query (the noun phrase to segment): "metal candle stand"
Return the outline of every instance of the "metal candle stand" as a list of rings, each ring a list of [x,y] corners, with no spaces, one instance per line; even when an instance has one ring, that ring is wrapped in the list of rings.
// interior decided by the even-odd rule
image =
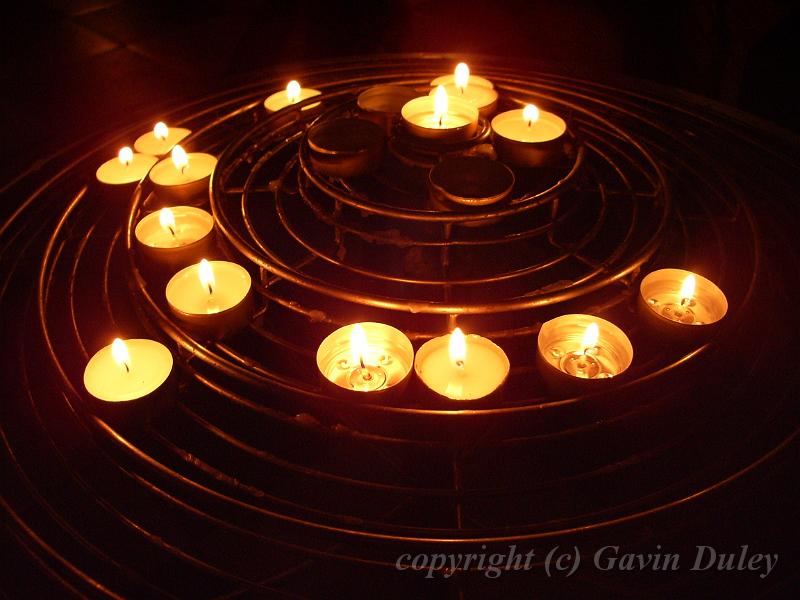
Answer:
[[[682,119],[721,137],[728,134],[687,110],[676,111],[622,90],[504,68],[474,69],[493,81],[503,103],[518,107],[533,97],[564,116],[580,143],[561,165],[542,171],[515,170],[515,186],[505,203],[441,212],[429,206],[425,164],[432,156],[427,146],[417,162],[398,150],[396,129],[378,168],[355,179],[334,179],[314,169],[305,138],[310,125],[359,114],[356,97],[374,85],[392,83],[418,88],[451,67],[448,60],[409,56],[332,65],[302,74],[303,83],[321,90],[315,110],[267,115],[261,103],[269,89],[260,80],[168,116],[193,131],[186,144],[219,157],[209,188],[219,254],[251,272],[256,307],[246,330],[221,342],[197,340],[168,312],[161,283],[148,274],[133,233],[154,190],[143,181],[129,200],[126,220],[106,204],[98,183],[82,189],[70,170],[54,175],[45,192],[75,194],[60,208],[33,195],[16,226],[41,250],[36,293],[18,328],[29,335],[17,362],[24,410],[10,409],[7,422],[24,421],[43,441],[67,480],[58,493],[91,508],[85,522],[36,522],[41,536],[66,529],[95,543],[92,559],[124,594],[153,595],[183,581],[215,594],[300,589],[303,575],[367,569],[397,583],[395,562],[401,553],[507,548],[509,544],[560,543],[580,538],[589,548],[626,522],[644,522],[719,489],[789,443],[796,430],[777,435],[772,415],[787,410],[787,396],[780,389],[754,403],[766,357],[783,343],[752,317],[752,305],[779,303],[792,273],[772,274],[753,213],[719,164],[720,155],[684,138]],[[507,352],[512,366],[500,400],[475,410],[445,410],[412,393],[391,404],[356,403],[326,392],[318,381],[314,357],[320,343],[333,329],[358,321],[384,322],[404,332],[415,347],[452,329],[455,314],[462,329],[489,337]],[[83,412],[77,391],[86,356],[115,331],[143,332],[172,346],[183,383],[170,416],[130,436]],[[594,313],[617,324],[631,339],[636,356],[622,383],[607,390],[576,396],[549,394],[535,365],[538,327],[561,313]],[[695,256],[725,292],[731,307],[719,331],[687,348],[652,347],[636,313],[638,282],[650,269],[686,265]],[[32,452],[13,455],[15,481],[37,488]],[[81,562],[87,547],[59,546],[53,551],[68,563]],[[45,389],[30,368],[48,364],[57,383]],[[88,572],[70,573],[71,586],[94,590]],[[92,461],[66,450],[78,432]],[[168,561],[172,569],[141,577],[148,565]],[[749,369],[737,364],[743,338],[747,340]],[[207,534],[224,533],[202,548],[194,542]],[[475,574],[466,572],[449,580],[457,588]],[[89,149],[81,161],[94,163],[100,153]],[[744,436],[759,422],[764,435]],[[16,268],[6,271],[13,285],[20,276]],[[10,432],[8,447],[24,443]],[[491,227],[463,227],[485,219]]]

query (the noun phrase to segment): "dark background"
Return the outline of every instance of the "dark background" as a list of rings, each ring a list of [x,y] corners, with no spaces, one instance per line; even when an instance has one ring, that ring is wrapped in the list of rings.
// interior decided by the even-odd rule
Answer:
[[[617,2],[511,0],[495,1],[372,0],[358,7],[322,0],[256,1],[171,3],[148,0],[60,0],[19,3],[13,16],[4,16],[2,86],[2,170],[5,180],[27,164],[81,138],[84,131],[102,131],[114,125],[153,120],[165,109],[237,83],[256,72],[291,73],[291,65],[320,58],[389,52],[454,52],[467,58],[480,54],[532,60],[543,70],[604,80],[619,74],[673,85],[737,107],[799,132],[800,114],[797,107],[799,3],[773,0]]]

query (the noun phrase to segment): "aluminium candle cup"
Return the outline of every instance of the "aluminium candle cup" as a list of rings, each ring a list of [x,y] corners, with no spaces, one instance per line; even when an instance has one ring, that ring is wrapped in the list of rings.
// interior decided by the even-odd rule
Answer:
[[[467,85],[463,92],[453,83],[444,84],[444,86],[449,98],[455,97],[468,103],[474,106],[479,110],[479,114],[486,118],[490,117],[496,111],[498,99],[498,94],[494,89],[479,85]],[[433,88],[429,95],[433,96],[436,92],[436,88]]]
[[[642,322],[655,337],[665,343],[687,343],[700,342],[717,332],[728,309],[728,302],[723,292],[712,281],[688,270],[667,268],[654,271],[645,276],[641,281],[637,307]],[[693,296],[693,303],[690,308],[694,316],[694,322],[690,323],[677,322],[662,315],[661,311],[668,302],[680,302],[679,294],[683,283],[689,275],[695,275],[696,287]]]
[[[401,114],[405,128],[413,136],[437,142],[445,142],[450,143],[464,141],[474,137],[478,127],[479,110],[461,98],[448,97],[448,109],[443,121],[444,127],[436,127],[434,115],[434,95],[415,98],[404,105],[401,110]]]
[[[402,107],[408,102],[419,96],[414,89],[404,86],[387,84],[372,87],[360,93],[357,99],[357,104],[361,112],[360,116],[377,124],[389,135],[400,118]]]
[[[504,112],[497,115],[491,120],[493,144],[498,155],[505,162],[522,168],[551,166],[562,160],[566,153],[565,148],[567,127],[565,121],[560,117],[550,112],[540,111],[538,120],[532,124],[530,131],[523,118],[523,108]]]
[[[633,348],[629,339],[621,329],[609,321],[592,315],[578,314],[566,314],[543,323],[537,341],[537,365],[547,388],[556,393],[575,394],[599,392],[607,389],[623,378],[633,359]],[[594,357],[599,364],[602,372],[612,374],[612,377],[584,378],[565,373],[558,365],[563,365],[564,356],[571,352],[582,352],[582,340],[590,323],[595,323],[598,327],[598,346],[600,350]]]
[[[199,264],[194,264],[184,268],[175,274],[167,283],[165,294],[171,311],[190,333],[204,339],[221,339],[246,327],[253,309],[251,277],[245,268],[235,263],[224,261],[209,261],[215,276],[215,298],[210,299],[199,278]],[[209,310],[209,300],[213,302]]]
[[[332,396],[360,403],[387,404],[401,397],[408,384],[414,361],[414,353],[412,344],[404,333],[389,325],[373,322],[360,322],[366,337],[369,352],[365,362],[368,366],[377,366],[385,372],[387,380],[383,388],[371,391],[359,391],[347,384],[354,367],[352,363],[351,336],[355,324],[346,325],[329,334],[321,343],[316,354],[316,362],[320,380],[323,390]]]
[[[379,165],[383,155],[385,144],[385,133],[379,125],[361,118],[345,118],[320,122],[309,129],[307,136],[310,160],[315,170],[328,176],[338,178],[359,176],[375,170]]]
[[[414,362],[414,370],[420,383],[421,390],[438,405],[449,410],[474,409],[494,405],[502,398],[504,389],[510,370],[510,362],[504,351],[492,341],[476,334],[465,334],[465,339],[467,350],[465,365],[469,364],[470,360],[479,362],[481,372],[477,380],[471,377],[472,390],[461,397],[454,391],[449,392],[444,380],[448,378],[448,369],[452,369],[449,353],[450,333],[427,341],[417,350]]]
[[[118,384],[127,375],[113,359],[110,345],[99,350],[88,362],[84,372],[84,398],[90,411],[101,419],[118,428],[134,428],[150,422],[166,412],[174,401],[177,390],[177,376],[172,355],[168,349],[157,341],[145,339],[127,339],[125,343],[130,353],[133,377],[137,377],[137,369],[145,360],[147,364],[144,376],[140,376],[129,386]]]
[[[139,221],[135,229],[135,236],[142,255],[153,265],[174,271],[187,265],[198,262],[202,258],[211,254],[214,235],[214,221],[212,215],[200,208],[188,206],[170,207],[175,220],[175,237],[160,225],[160,211],[151,212]]]
[[[183,174],[174,164],[171,157],[164,158],[153,166],[149,174],[149,178],[154,187],[158,197],[176,204],[195,206],[203,206],[209,202],[209,182],[218,160],[212,155],[204,153],[187,153],[189,163]]]
[[[445,158],[431,169],[429,176],[429,196],[434,208],[445,211],[466,207],[483,211],[488,206],[507,199],[514,186],[515,180],[513,172],[504,164],[483,156],[453,156]],[[458,223],[467,226],[477,226],[495,223],[499,219],[486,219]]]

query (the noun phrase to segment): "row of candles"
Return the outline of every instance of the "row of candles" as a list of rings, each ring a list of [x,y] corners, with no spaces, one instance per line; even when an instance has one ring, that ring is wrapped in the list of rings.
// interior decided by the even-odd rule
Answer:
[[[503,349],[487,338],[474,334],[465,335],[459,328],[423,344],[416,352],[405,334],[386,324],[368,322],[347,325],[331,333],[318,347],[316,363],[323,382],[330,390],[368,401],[400,393],[410,379],[411,371],[436,398],[461,403],[494,397],[510,372],[510,362]],[[170,310],[193,334],[206,338],[222,338],[246,326],[252,311],[251,278],[246,269],[233,262],[204,260],[213,243],[214,218],[199,206],[178,205],[146,215],[135,227],[135,236],[142,253],[153,263],[172,269],[182,266],[167,282],[165,293]],[[543,324],[538,335],[538,354],[544,378],[558,386],[567,383],[604,381],[622,375],[633,361],[633,347],[624,332],[612,323],[593,315],[563,315]],[[370,89],[366,102],[359,98],[361,110],[390,113],[397,108],[396,96],[404,99],[400,112],[409,131],[421,137],[445,142],[463,138],[465,126],[472,127],[480,114],[492,114],[498,99],[490,81],[470,76],[462,62],[453,75],[433,79],[431,95],[405,101],[408,91]],[[215,157],[202,153],[186,153],[178,143],[191,132],[157,123],[153,131],[143,135],[134,144],[137,154],[127,147],[97,170],[97,179],[108,184],[127,184],[149,177],[160,197],[177,200],[207,199],[208,179],[216,165]],[[85,366],[84,384],[92,398],[104,404],[116,404],[157,396],[172,375],[172,355],[166,347],[152,340],[118,340],[97,352]],[[721,290],[707,278],[679,269],[663,269],[648,274],[640,284],[640,306],[650,325],[665,333],[681,335],[712,329],[727,313],[727,301]],[[500,114],[491,121],[494,133],[505,140],[531,146],[558,138],[567,130],[562,119],[531,106]],[[279,111],[320,94],[293,81],[286,90],[272,94],[263,103],[268,112]],[[387,106],[385,92],[392,96]]]
[[[378,401],[399,394],[408,382],[412,370],[436,398],[462,403],[492,397],[506,380],[511,364],[503,349],[490,340],[476,334],[465,335],[459,328],[426,342],[415,352],[409,339],[400,330],[383,323],[367,322],[345,325],[327,336],[319,346],[315,360],[324,385],[331,391],[367,401]],[[633,346],[624,332],[610,321],[591,315],[565,314],[542,324],[538,337],[538,354],[544,378],[557,389],[577,389],[622,375],[633,362]],[[251,280],[249,273],[235,262],[202,260],[180,270],[167,283],[165,295],[171,311],[191,331],[204,338],[221,338],[246,326],[252,309]],[[648,274],[640,284],[640,305],[651,327],[674,334],[690,336],[718,323],[727,311],[727,301],[721,290],[708,279],[681,269],[662,269]],[[85,387],[94,398],[107,402],[123,402],[148,396],[157,391],[170,375],[172,359],[166,347],[151,340],[131,340],[129,345],[118,339],[95,354],[85,369]],[[164,218],[159,219],[171,230],[173,221]]]

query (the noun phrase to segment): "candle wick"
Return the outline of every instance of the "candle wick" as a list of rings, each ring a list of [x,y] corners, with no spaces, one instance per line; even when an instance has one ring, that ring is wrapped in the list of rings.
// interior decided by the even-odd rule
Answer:
[[[440,128],[442,127],[443,117],[441,114],[439,117],[438,125]]]
[[[187,166],[188,165],[185,165],[181,167],[180,172],[183,175]]]
[[[532,119],[530,119],[527,121],[527,125],[529,129],[530,128],[532,124]]]
[[[464,361],[462,360],[459,360],[455,361],[455,363],[458,368],[462,368],[464,365]]]
[[[213,295],[213,288],[211,284],[212,283],[208,283],[208,287],[209,295]]]
[[[173,237],[177,236],[172,226],[168,226],[168,228]]]
[[[682,306],[691,302],[692,301],[688,298],[682,298],[680,304]]]
[[[359,360],[360,366],[362,370],[366,370],[365,362],[364,361],[363,355],[359,355]]]
[[[126,369],[126,373],[130,373],[130,368],[127,362],[123,362],[124,365]]]

